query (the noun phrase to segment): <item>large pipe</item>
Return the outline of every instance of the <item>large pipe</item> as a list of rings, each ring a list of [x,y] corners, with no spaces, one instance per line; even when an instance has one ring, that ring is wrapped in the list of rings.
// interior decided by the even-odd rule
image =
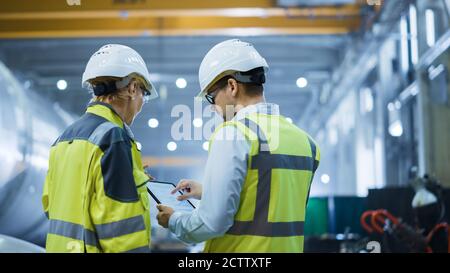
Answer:
[[[30,243],[19,239],[3,235],[0,235],[0,253],[44,253],[45,249],[36,245]]]
[[[52,104],[31,91],[23,88],[8,69],[0,61],[0,234],[4,234],[43,246],[45,242],[45,237],[48,226],[48,221],[43,212],[41,201],[42,190],[48,165],[49,148],[67,124],[57,112],[62,110],[55,108]]]

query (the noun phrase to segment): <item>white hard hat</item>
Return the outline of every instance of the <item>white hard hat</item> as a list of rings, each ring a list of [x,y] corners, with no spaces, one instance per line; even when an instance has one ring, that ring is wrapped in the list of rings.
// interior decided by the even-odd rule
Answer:
[[[263,67],[265,72],[267,71],[269,66],[266,61],[257,51],[252,44],[236,39],[230,39],[222,42],[216,45],[207,53],[202,62],[199,69],[199,80],[201,89],[197,96],[203,99],[206,92],[212,85],[224,76],[229,75],[236,71],[245,72],[259,67]]]
[[[152,93],[148,99],[154,99],[158,97],[158,94],[154,86],[150,81],[148,69],[142,57],[133,49],[127,46],[118,44],[109,44],[103,46],[90,57],[82,77],[82,84],[83,88],[92,88],[88,81],[98,77],[108,76],[124,78],[132,74],[136,74],[144,80],[145,88]]]

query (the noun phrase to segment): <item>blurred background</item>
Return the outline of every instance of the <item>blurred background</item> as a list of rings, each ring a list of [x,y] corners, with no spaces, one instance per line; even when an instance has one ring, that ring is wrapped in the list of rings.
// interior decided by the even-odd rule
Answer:
[[[41,193],[47,167],[49,147],[65,127],[82,115],[91,95],[81,88],[81,77],[88,59],[102,45],[110,43],[125,44],[137,50],[145,60],[161,97],[146,105],[132,127],[137,140],[141,143],[144,163],[149,164],[151,174],[159,180],[175,182],[182,178],[192,178],[201,181],[207,154],[207,134],[202,134],[205,123],[217,117],[202,115],[206,105],[197,109],[193,98],[199,90],[198,69],[202,58],[214,44],[235,37],[252,43],[270,65],[265,92],[267,101],[279,104],[281,113],[316,139],[322,151],[322,161],[313,181],[307,215],[305,251],[314,252],[351,252],[370,251],[365,243],[386,237],[395,243],[381,244],[382,250],[407,252],[411,249],[396,248],[399,239],[388,235],[389,228],[395,233],[395,220],[381,221],[382,231],[378,232],[361,224],[363,213],[368,210],[386,209],[408,227],[417,230],[421,228],[416,206],[412,206],[412,199],[423,189],[435,196],[439,216],[429,220],[434,225],[415,235],[425,237],[435,225],[448,219],[450,176],[450,115],[449,92],[450,0],[233,0],[223,1],[201,0],[66,0],[47,0],[35,1],[2,1],[0,8],[0,232],[0,246],[12,237],[44,247],[47,222],[41,208]],[[201,245],[188,246],[175,239],[153,220],[153,251],[201,251]],[[193,126],[187,134],[196,140],[178,139],[170,131],[179,117],[173,106],[182,104],[190,109],[188,118]]]

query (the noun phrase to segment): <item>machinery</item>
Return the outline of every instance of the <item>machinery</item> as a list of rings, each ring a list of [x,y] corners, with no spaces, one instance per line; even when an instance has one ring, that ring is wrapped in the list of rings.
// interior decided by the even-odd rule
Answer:
[[[30,90],[26,90],[14,77],[10,71],[0,62],[0,175],[0,233],[17,238],[43,246],[45,243],[45,239],[48,223],[42,209],[41,200],[42,189],[47,169],[49,148],[58,136],[67,125],[70,120],[62,118],[70,116],[61,110],[57,105],[49,103]],[[0,244],[0,250],[6,244]]]
[[[373,210],[368,210],[361,215],[361,224],[372,240],[381,242],[381,252],[407,253],[428,252],[426,253],[441,252],[450,253],[450,227],[445,221],[445,207],[442,195],[442,188],[436,180],[425,174],[424,177],[418,177],[412,180],[411,184],[415,190],[415,194],[411,204],[415,219],[415,225],[413,226],[406,223],[399,218],[394,216],[388,211],[383,209]]]
[[[0,236],[0,253],[45,253],[45,249],[34,244],[18,239],[9,236],[1,235]]]

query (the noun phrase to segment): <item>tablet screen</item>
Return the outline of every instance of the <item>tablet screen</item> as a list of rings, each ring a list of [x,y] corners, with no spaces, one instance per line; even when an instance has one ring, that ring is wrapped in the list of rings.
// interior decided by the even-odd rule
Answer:
[[[171,194],[171,192],[176,186],[173,184],[168,182],[152,181],[147,184],[147,188],[149,193],[156,202],[156,203],[165,205],[171,207],[176,211],[185,212],[190,212],[195,208],[193,204],[188,200],[178,201],[176,197],[183,194],[179,190],[176,194]]]

